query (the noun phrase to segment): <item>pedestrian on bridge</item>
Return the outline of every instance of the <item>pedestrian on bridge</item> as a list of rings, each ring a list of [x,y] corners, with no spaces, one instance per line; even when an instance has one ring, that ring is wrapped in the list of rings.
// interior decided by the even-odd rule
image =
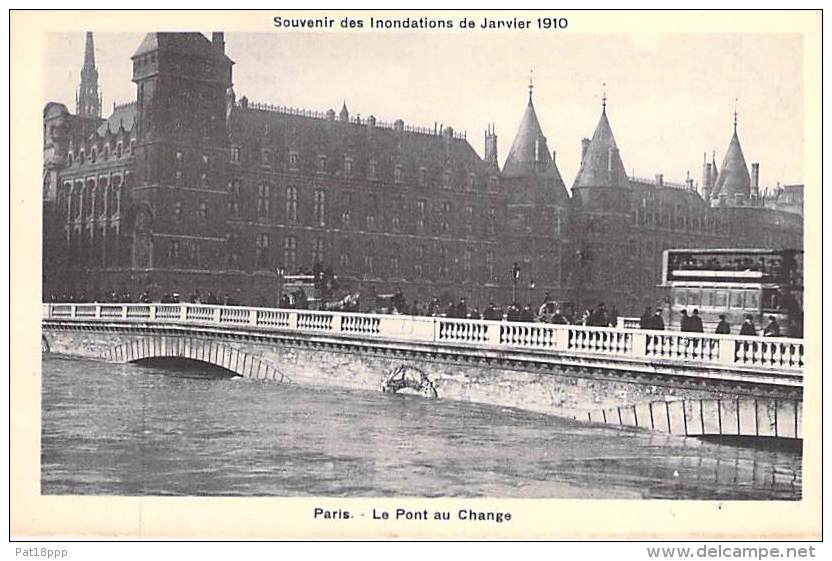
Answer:
[[[753,322],[753,316],[750,314],[746,314],[744,323],[743,323],[740,331],[740,335],[752,336],[756,336],[757,332]]]
[[[689,323],[691,332],[696,332],[700,333],[704,332],[703,323],[699,313],[699,309],[694,309],[690,318]]]
[[[780,327],[774,315],[769,316],[770,323],[766,326],[764,330],[763,335],[769,337],[780,337]]]
[[[715,330],[715,334],[730,334],[730,324],[727,322],[725,313],[719,315],[720,320]]]

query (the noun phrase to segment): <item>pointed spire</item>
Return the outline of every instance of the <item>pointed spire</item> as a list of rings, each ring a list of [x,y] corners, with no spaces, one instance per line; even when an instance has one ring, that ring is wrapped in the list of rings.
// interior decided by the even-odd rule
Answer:
[[[749,196],[751,189],[751,179],[737,133],[737,113],[735,109],[734,124],[734,131],[715,182],[712,198],[718,198],[721,194],[732,198],[739,194]]]
[[[529,90],[529,102],[531,105],[532,101],[534,84],[533,83],[533,68],[530,68],[529,81],[528,92]]]
[[[339,117],[342,122],[347,122],[349,119],[349,112],[347,108],[345,100],[344,100],[342,104],[342,107],[339,114]]]
[[[83,68],[88,69],[95,68],[94,41],[92,32],[86,32],[86,39],[84,61]]]
[[[92,32],[86,32],[86,38],[84,60],[81,72],[81,76],[76,104],[76,113],[84,116],[101,117],[101,97],[98,85],[98,72],[95,64],[94,45],[94,41]]]
[[[628,181],[625,170],[606,112],[605,96],[599,121],[592,138],[586,148],[579,171],[572,187],[628,187]]]
[[[737,132],[738,114],[737,106],[738,104],[738,98],[735,98],[734,119],[733,123],[734,127],[734,134],[738,133]]]
[[[606,89],[606,84],[604,81],[602,84],[603,89],[602,100],[602,112],[605,113],[606,109],[607,96]]]

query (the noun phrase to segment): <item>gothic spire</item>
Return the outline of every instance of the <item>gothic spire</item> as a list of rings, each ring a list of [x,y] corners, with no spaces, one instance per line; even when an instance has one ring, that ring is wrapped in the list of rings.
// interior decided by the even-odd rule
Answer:
[[[86,32],[86,38],[84,60],[81,72],[81,78],[77,96],[76,111],[78,115],[93,117],[101,117],[101,101],[98,83],[98,73],[95,63],[93,32]]]

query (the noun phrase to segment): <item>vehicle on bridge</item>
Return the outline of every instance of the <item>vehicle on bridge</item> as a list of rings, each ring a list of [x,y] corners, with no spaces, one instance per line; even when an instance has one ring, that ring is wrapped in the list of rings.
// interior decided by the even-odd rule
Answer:
[[[768,323],[771,315],[779,322],[782,336],[800,338],[803,333],[803,251],[795,249],[774,250],[764,249],[670,249],[663,252],[662,286],[669,287],[670,293],[665,322],[672,329],[679,329],[682,309],[689,313],[698,308],[705,331],[712,331],[724,314],[733,331],[737,332],[745,317],[751,314],[758,332]]]

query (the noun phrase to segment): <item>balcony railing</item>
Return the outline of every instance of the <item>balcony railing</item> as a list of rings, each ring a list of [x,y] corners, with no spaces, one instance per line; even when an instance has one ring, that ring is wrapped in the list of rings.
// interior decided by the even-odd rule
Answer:
[[[694,364],[700,367],[734,368],[802,375],[804,360],[804,344],[802,339],[778,338],[642,330],[621,326],[604,328],[581,326],[398,315],[389,315],[285,309],[218,306],[199,304],[109,304],[43,304],[43,319],[85,321],[242,327],[266,331],[288,331],[385,340],[432,343],[451,346],[506,351],[534,351],[662,363]]]

